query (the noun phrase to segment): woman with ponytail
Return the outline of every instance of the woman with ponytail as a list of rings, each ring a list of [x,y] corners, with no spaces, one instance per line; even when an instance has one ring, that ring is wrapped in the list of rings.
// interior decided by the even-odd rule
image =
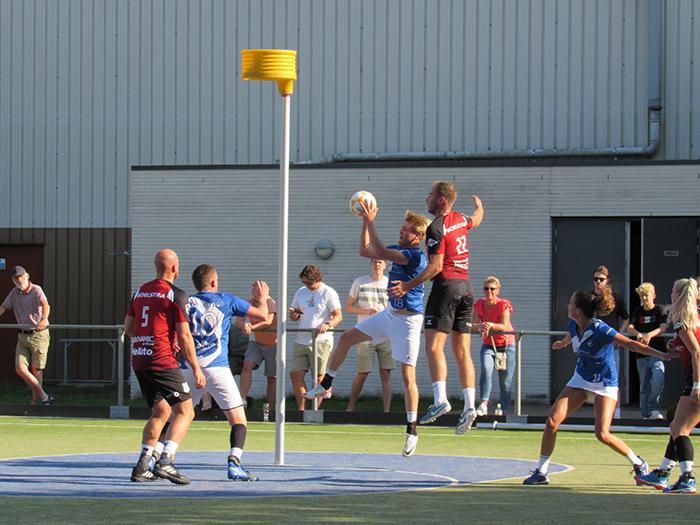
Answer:
[[[523,483],[527,485],[542,485],[550,483],[547,473],[551,456],[555,447],[558,427],[588,400],[594,404],[595,420],[595,434],[597,439],[628,459],[633,466],[635,473],[641,476],[648,473],[648,464],[634,453],[625,442],[610,432],[611,425],[618,394],[618,376],[615,364],[613,344],[617,344],[633,351],[667,360],[672,356],[625,337],[596,317],[610,313],[615,305],[610,287],[606,285],[598,296],[586,291],[578,291],[572,296],[568,305],[569,333],[563,340],[555,342],[551,347],[556,351],[573,343],[573,349],[578,358],[574,375],[557,399],[550,411],[542,438],[539,466]]]
[[[667,493],[696,493],[696,483],[693,470],[694,450],[689,436],[694,427],[700,422],[700,320],[698,316],[698,286],[695,278],[676,280],[672,292],[672,305],[669,310],[667,323],[674,326],[675,337],[669,344],[669,349],[674,350],[680,354],[685,378],[685,388],[677,405],[674,418],[670,425],[670,438],[661,465],[649,474],[635,477],[638,483],[653,486]],[[668,481],[671,469],[680,462],[681,476],[674,485],[668,488]]]

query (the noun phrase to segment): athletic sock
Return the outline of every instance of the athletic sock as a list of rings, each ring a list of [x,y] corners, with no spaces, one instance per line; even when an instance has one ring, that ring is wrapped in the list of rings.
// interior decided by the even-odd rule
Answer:
[[[693,471],[694,463],[693,461],[682,461],[680,462],[681,472],[683,473],[691,471]]]
[[[158,455],[162,454],[164,447],[164,442],[158,441],[155,446],[154,449],[154,453],[157,453]]]
[[[441,404],[447,402],[446,385],[446,381],[437,381],[432,383],[434,396],[434,401],[436,406]]]
[[[147,444],[142,444],[141,455],[149,456],[153,455],[154,447]]]
[[[633,466],[636,465],[641,465],[644,461],[638,456],[630,449],[630,451],[626,456],[628,460]]]
[[[417,412],[407,412],[407,420],[409,423],[418,421],[417,420]]]
[[[234,447],[230,449],[229,457],[230,456],[234,456],[240,461],[242,457],[243,452],[242,448]]]
[[[327,370],[327,371],[320,383],[322,387],[328,390],[330,389],[332,384],[335,373],[334,371],[333,376],[329,375],[330,370]]]
[[[326,374],[332,378],[334,378],[337,373],[338,372],[329,368],[326,369]]]
[[[677,463],[676,461],[668,458],[664,457],[659,467],[659,470],[670,471]]]
[[[468,388],[463,389],[463,393],[465,401],[465,410],[471,408],[475,408],[475,388],[471,387],[466,387]]]
[[[538,467],[539,472],[546,475],[547,474],[551,456],[545,456],[541,455],[539,461],[539,469]]]
[[[167,440],[164,445],[163,454],[168,456],[171,458],[173,458],[178,448],[179,444],[171,440]]]

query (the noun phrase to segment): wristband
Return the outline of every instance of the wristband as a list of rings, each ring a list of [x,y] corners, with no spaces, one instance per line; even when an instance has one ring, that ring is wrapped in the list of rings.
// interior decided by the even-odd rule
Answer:
[[[700,389],[700,382],[694,382],[693,385],[692,390]]]
[[[42,320],[48,320],[47,317],[41,317]]]

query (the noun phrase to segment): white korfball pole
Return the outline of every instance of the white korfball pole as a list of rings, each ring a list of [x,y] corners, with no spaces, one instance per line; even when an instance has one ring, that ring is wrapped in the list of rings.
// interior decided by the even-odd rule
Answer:
[[[279,91],[282,97],[282,127],[280,169],[280,208],[278,294],[277,305],[277,333],[278,337],[277,352],[276,414],[275,465],[284,465],[285,408],[286,378],[286,324],[288,315],[287,304],[288,211],[289,189],[290,114],[291,95],[293,91],[293,82],[296,78],[296,51],[284,50],[243,50],[242,55],[242,78],[249,80],[273,80],[278,82]]]
[[[288,233],[289,189],[290,114],[291,98],[290,94],[286,93],[282,95],[282,131],[280,167],[281,182],[280,187],[280,217],[279,240],[279,259],[277,331],[278,335],[277,352],[276,412],[275,453],[275,465],[284,465],[284,461],[286,370],[286,324],[288,315],[287,304]]]

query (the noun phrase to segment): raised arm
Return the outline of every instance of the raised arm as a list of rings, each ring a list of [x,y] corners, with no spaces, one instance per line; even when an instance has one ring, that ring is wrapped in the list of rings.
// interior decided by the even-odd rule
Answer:
[[[470,196],[474,201],[475,206],[475,210],[471,216],[470,216],[473,224],[472,229],[478,227],[481,223],[483,219],[484,213],[482,202],[480,198],[476,196]]]

